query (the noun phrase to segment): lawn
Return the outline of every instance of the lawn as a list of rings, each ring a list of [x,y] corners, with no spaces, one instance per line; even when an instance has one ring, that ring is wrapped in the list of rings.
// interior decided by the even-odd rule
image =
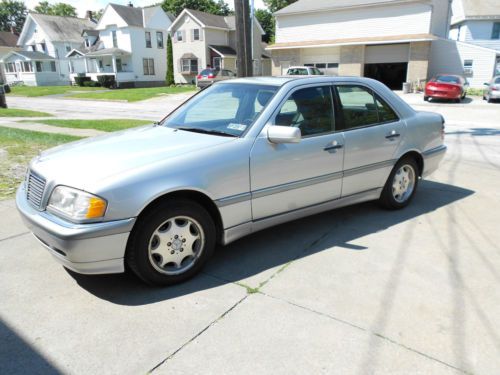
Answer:
[[[42,150],[47,149],[65,143],[80,139],[80,137],[31,131],[2,127],[0,127],[0,200],[13,197],[17,188],[25,175],[26,168],[30,160]]]
[[[21,109],[4,108],[0,108],[0,117],[52,117],[52,115],[44,112],[33,111]]]
[[[103,87],[87,87],[65,86],[12,86],[11,88],[12,92],[8,95],[20,96],[33,97],[37,97],[50,95],[65,94],[75,92],[84,91],[88,91],[103,90]]]
[[[149,99],[163,95],[170,94],[174,94],[194,92],[197,89],[193,86],[175,86],[171,87],[161,87],[145,88],[123,89],[118,89],[109,91],[80,93],[69,95],[69,97],[76,98],[83,98],[99,100],[124,100],[130,102],[134,102]]]
[[[123,119],[88,120],[80,119],[75,120],[53,119],[47,119],[45,120],[36,120],[36,123],[38,123],[60,127],[83,129],[93,129],[108,132],[116,131],[153,123],[149,120]],[[31,121],[21,121],[24,122],[33,122]]]

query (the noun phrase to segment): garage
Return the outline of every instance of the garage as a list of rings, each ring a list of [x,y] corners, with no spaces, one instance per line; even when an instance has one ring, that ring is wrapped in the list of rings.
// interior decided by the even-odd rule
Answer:
[[[391,89],[396,90],[402,90],[402,85],[407,79],[409,52],[410,45],[406,43],[404,44],[381,45],[371,46],[367,46],[365,50],[365,57],[364,76],[381,81]]]

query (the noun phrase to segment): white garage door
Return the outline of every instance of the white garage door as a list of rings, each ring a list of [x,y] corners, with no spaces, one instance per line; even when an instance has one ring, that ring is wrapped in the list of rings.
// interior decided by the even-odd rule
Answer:
[[[365,52],[365,64],[393,63],[403,63],[409,61],[409,44],[394,44],[392,45],[383,45],[367,46]]]

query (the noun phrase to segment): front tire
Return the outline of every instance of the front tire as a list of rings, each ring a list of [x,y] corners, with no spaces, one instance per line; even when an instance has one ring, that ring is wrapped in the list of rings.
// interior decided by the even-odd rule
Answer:
[[[142,280],[148,284],[162,286],[175,284],[186,280],[197,274],[214,252],[216,241],[216,228],[212,218],[205,208],[195,202],[184,199],[171,199],[163,202],[157,206],[141,215],[129,238],[126,253],[126,262],[129,268]]]
[[[397,163],[391,172],[382,192],[379,202],[383,207],[392,210],[401,209],[405,207],[410,203],[414,196],[418,185],[419,169],[415,159],[410,157],[406,157]]]

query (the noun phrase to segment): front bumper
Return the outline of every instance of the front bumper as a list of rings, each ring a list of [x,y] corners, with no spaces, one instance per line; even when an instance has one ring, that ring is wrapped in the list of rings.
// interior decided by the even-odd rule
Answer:
[[[449,100],[453,100],[461,98],[462,94],[460,93],[448,92],[444,91],[426,90],[425,92],[425,96],[432,98]]]
[[[96,274],[119,273],[124,272],[124,255],[129,235],[135,222],[135,218],[107,222],[83,224],[77,224],[69,222],[44,211],[39,211],[30,205],[26,198],[26,191],[23,183],[16,194],[16,205],[26,226],[30,229],[39,242],[50,252],[57,261],[66,267],[78,273],[89,274]]]
[[[500,99],[500,91],[498,90],[491,90],[488,94],[488,96],[492,99]]]

